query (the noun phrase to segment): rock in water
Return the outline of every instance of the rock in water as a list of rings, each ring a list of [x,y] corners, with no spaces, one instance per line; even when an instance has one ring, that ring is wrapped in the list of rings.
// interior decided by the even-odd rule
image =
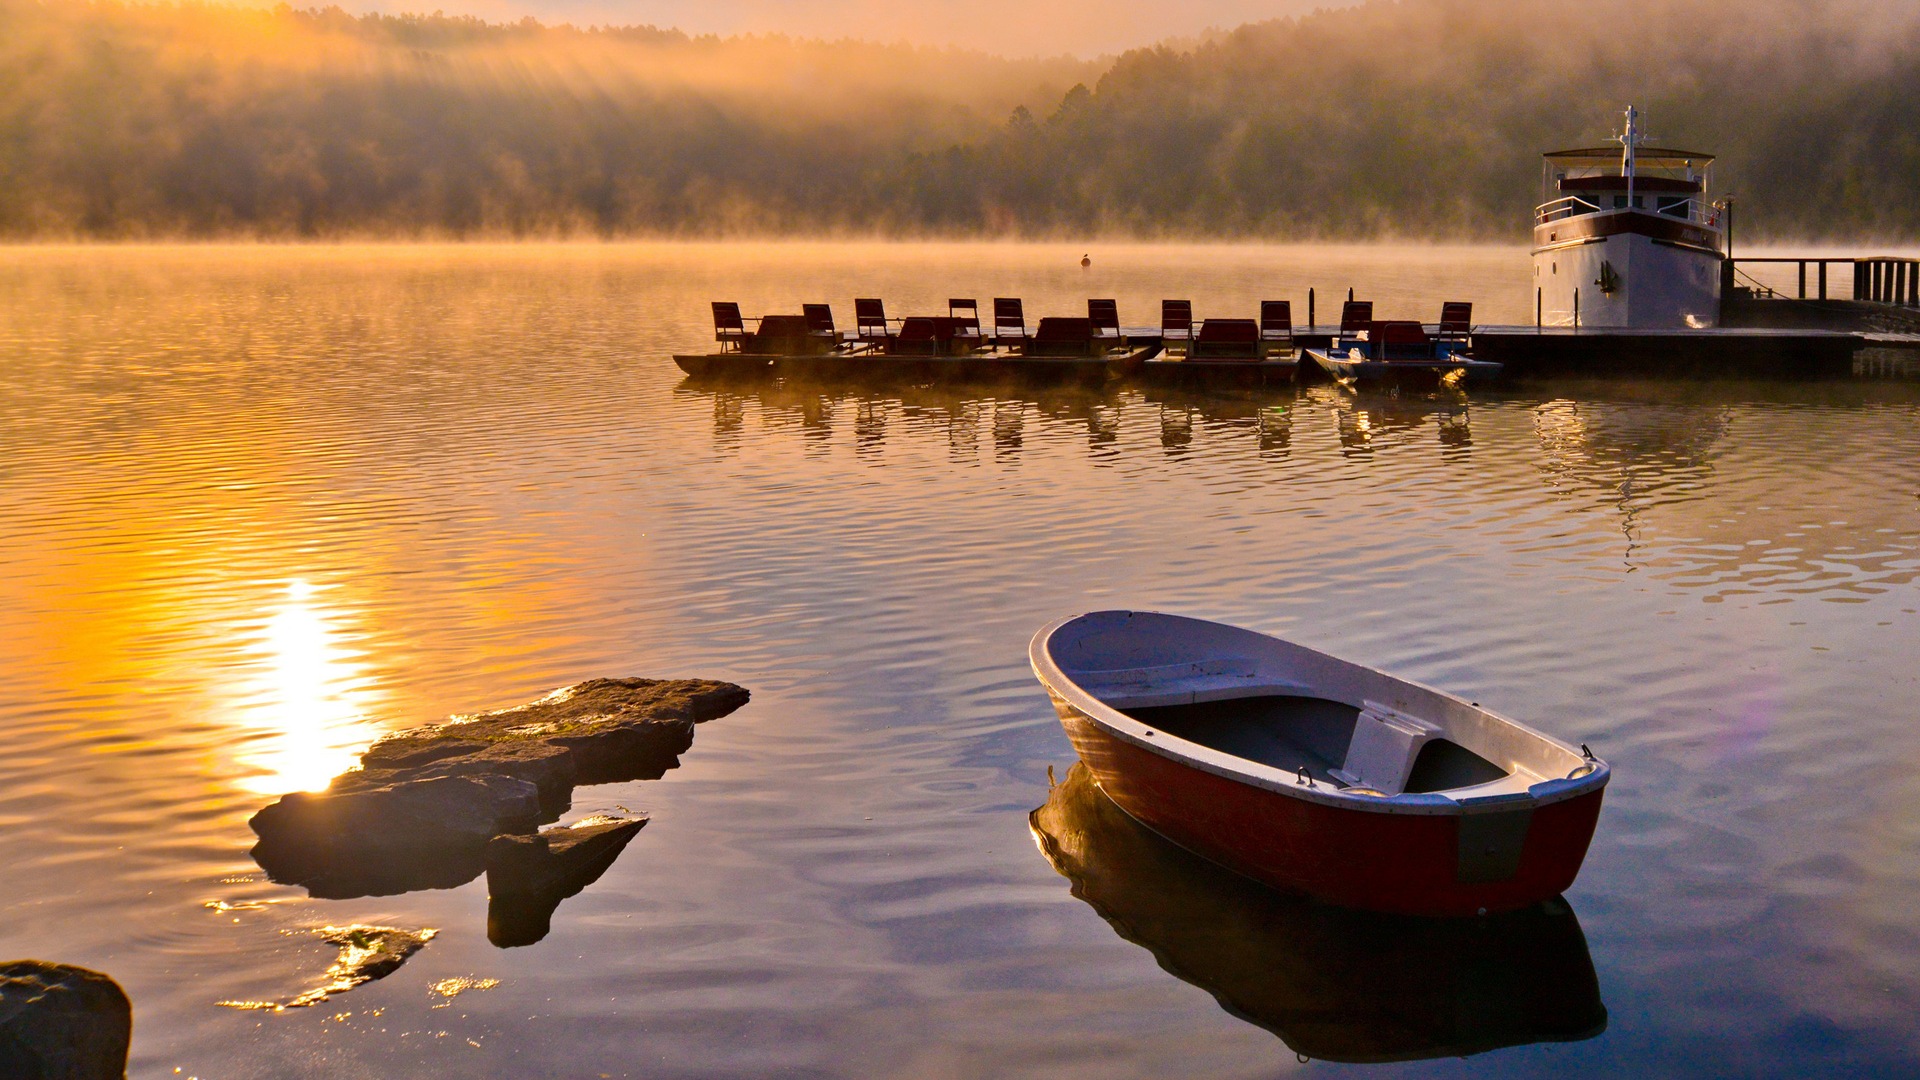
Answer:
[[[283,1002],[263,1001],[221,1001],[216,1004],[232,1008],[279,1011],[290,1008],[308,1007],[367,982],[382,978],[396,969],[438,933],[433,929],[410,931],[392,927],[354,925],[342,927],[324,927],[311,932],[339,948],[339,955],[326,972],[328,983]]]
[[[530,834],[496,836],[485,849],[489,893],[488,936],[492,944],[504,948],[532,944],[544,938],[550,930],[552,913],[562,901],[582,891],[604,873],[648,820],[644,815],[631,819],[591,817],[566,827]]]
[[[124,991],[109,976],[83,968],[30,960],[0,963],[0,1076],[13,1080],[121,1080],[125,1075],[131,1035],[131,1005]]]
[[[322,793],[292,793],[257,813],[250,823],[260,840],[251,854],[275,881],[305,885],[317,897],[344,898],[464,884],[484,869],[486,844],[495,835],[528,832],[566,812],[575,785],[659,778],[691,743],[695,724],[730,713],[748,701],[748,690],[732,684],[708,680],[597,679],[567,687],[528,704],[397,733],[377,742],[362,756],[361,767],[341,775]]]

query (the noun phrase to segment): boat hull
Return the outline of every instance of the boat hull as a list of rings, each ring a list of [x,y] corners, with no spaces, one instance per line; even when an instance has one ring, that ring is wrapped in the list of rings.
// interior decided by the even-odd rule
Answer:
[[[1413,915],[1456,916],[1515,910],[1562,893],[1575,881],[1597,823],[1604,790],[1514,813],[1530,813],[1517,871],[1508,881],[1461,882],[1461,815],[1388,814],[1341,808],[1295,798],[1195,768],[1116,738],[1080,709],[1054,694],[1054,704],[1074,748],[1113,802],[1147,827],[1203,857],[1260,882],[1347,907]]]
[[[1719,326],[1721,303],[1722,239],[1719,231],[1646,213],[1619,211],[1560,220],[1537,228],[1533,259],[1541,322],[1547,326],[1565,326],[1664,329],[1698,329]]]
[[[1341,382],[1424,387],[1455,385],[1466,380],[1485,380],[1497,377],[1502,371],[1501,364],[1456,355],[1430,360],[1400,360],[1382,361],[1335,355],[1339,350],[1308,348],[1303,352],[1319,369]]]
[[[1000,353],[984,353],[956,356],[892,355],[868,352],[836,352],[808,355],[762,355],[727,353],[698,356],[675,355],[673,359],[682,370],[696,377],[788,378],[806,380],[904,380],[916,382],[986,382],[1061,383],[1095,385],[1136,370],[1160,349],[1157,343],[1127,352],[1088,356],[1050,357]]]
[[[1166,386],[1240,387],[1250,388],[1293,384],[1300,364],[1297,356],[1280,359],[1252,360],[1218,360],[1188,357],[1176,360],[1155,360],[1139,364],[1134,373],[1142,383]]]

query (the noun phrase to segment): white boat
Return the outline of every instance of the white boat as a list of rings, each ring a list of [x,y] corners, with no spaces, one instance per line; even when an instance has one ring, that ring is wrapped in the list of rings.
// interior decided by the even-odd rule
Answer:
[[[1472,702],[1273,637],[1218,623],[1149,612],[1102,611],[1064,619],[1038,631],[1029,657],[1080,757],[1115,803],[1143,824],[1186,848],[1257,880],[1345,906],[1417,915],[1465,915],[1517,909],[1557,895],[1573,883],[1592,837],[1610,769],[1589,754]]]
[[[1709,201],[1708,190],[1713,154],[1643,146],[1639,111],[1629,106],[1618,146],[1557,151],[1545,155],[1543,202],[1535,210],[1533,252],[1538,317],[1544,325],[1665,329],[1714,327],[1719,323],[1726,230],[1723,208]]]

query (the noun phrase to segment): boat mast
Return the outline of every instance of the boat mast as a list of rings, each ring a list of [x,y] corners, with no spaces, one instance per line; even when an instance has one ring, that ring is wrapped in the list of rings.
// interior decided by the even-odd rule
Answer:
[[[1630,208],[1634,205],[1633,198],[1634,194],[1636,162],[1635,151],[1641,136],[1637,128],[1638,110],[1630,104],[1625,112],[1626,124],[1625,132],[1618,138],[1623,146],[1622,173],[1626,180],[1628,203]]]

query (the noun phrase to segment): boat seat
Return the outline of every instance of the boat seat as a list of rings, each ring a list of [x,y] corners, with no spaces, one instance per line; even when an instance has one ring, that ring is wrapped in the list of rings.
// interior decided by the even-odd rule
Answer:
[[[1390,796],[1402,794],[1420,751],[1428,742],[1442,735],[1441,729],[1433,724],[1398,712],[1388,707],[1368,700],[1360,711],[1343,766],[1330,771],[1334,778],[1350,786],[1370,788]]]
[[[1115,709],[1160,707],[1278,695],[1298,695],[1307,691],[1304,686],[1260,674],[1252,660],[1240,658],[1220,658],[1176,664],[1068,673],[1080,687]]]

